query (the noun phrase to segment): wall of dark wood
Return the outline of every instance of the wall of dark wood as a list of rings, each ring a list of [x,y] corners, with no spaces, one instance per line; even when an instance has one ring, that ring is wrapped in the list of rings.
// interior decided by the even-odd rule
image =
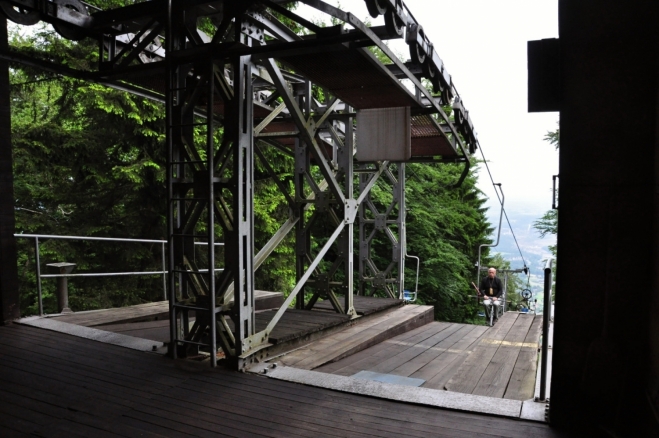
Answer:
[[[0,324],[4,324],[20,316],[18,289],[16,246],[14,235],[15,229],[12,158],[10,108],[9,83],[8,63],[0,60]],[[4,50],[8,49],[6,20],[0,16],[0,49]]]
[[[659,340],[656,321],[651,324],[652,306],[656,320],[659,289],[658,263],[656,255],[658,222],[656,213],[658,170],[656,156],[658,137],[658,34],[659,2],[621,2],[617,0],[559,0],[559,30],[562,70],[560,161],[559,223],[553,373],[551,391],[551,419],[554,424],[566,424],[584,418],[615,429],[624,430],[635,427],[632,415],[642,409],[649,415],[647,399],[644,395],[659,368],[656,347]]]

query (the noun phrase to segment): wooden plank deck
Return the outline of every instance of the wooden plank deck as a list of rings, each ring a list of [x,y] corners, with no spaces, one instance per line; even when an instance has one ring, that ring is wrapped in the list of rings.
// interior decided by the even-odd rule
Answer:
[[[516,438],[557,438],[576,436],[554,430],[544,424],[440,409],[344,393],[219,369],[212,370],[189,361],[174,361],[157,354],[145,353],[27,326],[13,325],[0,328],[0,423],[3,437],[34,435],[48,437],[181,437],[185,436],[282,437],[414,437],[425,438],[429,436],[458,438],[482,435]]]
[[[355,305],[362,317],[355,319],[329,310],[326,304],[310,311],[288,308],[272,331],[269,340],[272,345],[268,350],[271,356],[299,347],[317,339],[342,330],[351,325],[359,325],[372,318],[402,306],[402,301],[370,297],[356,297]],[[164,343],[170,341],[167,301],[118,309],[111,309],[58,316],[58,321],[98,328],[103,330]],[[255,313],[256,331],[265,329],[275,314],[277,310],[263,310]],[[383,330],[372,334],[376,341],[398,334],[413,325],[401,326],[395,332],[390,328],[384,329],[384,325],[375,330]],[[269,293],[258,291],[261,299],[270,299]],[[424,316],[423,324],[432,320],[432,313]]]
[[[316,368],[326,363],[333,362],[377,344],[389,338],[427,324],[433,320],[433,306],[426,306],[408,305],[403,307],[394,309],[388,312],[382,312],[379,316],[370,318],[361,323],[354,325],[334,334],[324,337],[317,341],[277,359],[277,361],[285,365],[308,370]]]
[[[533,315],[508,312],[502,317],[497,325],[480,340],[473,353],[463,363],[454,375],[445,386],[446,390],[464,393],[522,400],[533,399],[533,386],[527,384],[533,379],[535,383],[535,374],[537,363],[537,354],[539,343],[539,327],[542,322],[542,317]],[[515,373],[516,381],[528,383],[524,385],[514,383],[506,398],[506,391],[513,376],[517,362],[524,345],[527,360],[524,367],[521,362]],[[536,353],[535,360],[528,354],[533,351]]]
[[[353,295],[353,305],[358,315],[369,315],[375,313],[394,307],[399,307],[403,305],[403,301],[398,299]],[[331,304],[328,300],[317,302],[314,307],[314,310],[323,310],[333,312],[335,312]],[[343,304],[343,297],[339,295],[339,301]]]
[[[494,327],[434,322],[388,340],[338,361],[320,366],[314,370],[345,376],[351,376],[361,371],[366,371],[425,380],[421,387],[524,401],[533,398],[539,336],[542,319],[531,315],[507,312]],[[286,365],[297,367],[294,362],[289,364],[284,361]]]
[[[97,327],[105,325],[162,320],[167,320],[169,316],[169,301],[157,301],[159,302],[148,303],[124,307],[78,312],[51,316],[60,321],[83,326],[92,327]],[[284,302],[283,293],[255,290],[255,302],[257,310],[277,308]]]

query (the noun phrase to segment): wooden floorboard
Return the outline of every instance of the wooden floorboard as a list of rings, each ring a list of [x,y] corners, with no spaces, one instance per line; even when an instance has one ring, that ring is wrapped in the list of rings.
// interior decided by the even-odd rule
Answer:
[[[327,373],[333,373],[338,370],[349,366],[361,360],[373,357],[381,353],[380,352],[389,348],[393,345],[393,341],[389,339],[367,349],[349,356],[339,361],[323,365],[315,370]],[[402,341],[406,341],[409,338],[430,330],[436,330],[435,324],[446,329],[451,324],[434,322],[409,331],[394,338]]]
[[[407,343],[409,345],[403,345],[403,350],[372,367],[368,370],[380,373],[389,373],[393,370],[411,361],[440,342],[448,337],[460,328],[458,324],[454,324],[453,326],[445,330],[443,330],[415,344]]]
[[[408,344],[415,344],[432,336],[437,332],[434,330],[453,330],[452,325],[443,325],[430,330],[425,330],[418,333],[411,337],[404,337],[404,335],[400,335],[386,342],[388,348],[376,350],[377,346],[366,350],[360,355],[361,359],[357,361],[346,361],[346,366],[340,368],[332,373],[339,375],[350,376],[364,370],[371,370],[371,368],[406,349]]]
[[[98,326],[120,322],[124,322],[151,319],[167,319],[169,312],[169,305],[168,301],[160,301],[158,302],[149,303],[119,308],[114,308],[91,311],[77,312],[69,314],[65,314],[54,317],[59,321],[85,326]]]
[[[535,365],[532,354],[537,349],[538,327],[535,323],[531,329],[535,316],[510,312],[502,317],[494,327],[443,323],[430,323],[426,329],[418,329],[414,334],[408,333],[393,338],[330,364],[319,367],[317,371],[346,376],[351,376],[361,371],[365,371],[421,379],[421,387],[440,390],[449,389],[453,391],[499,398],[508,393],[507,398],[523,401],[530,399],[526,395],[533,389],[535,381]],[[328,344],[318,344],[316,354],[321,355]],[[298,367],[294,362],[286,365]]]
[[[407,376],[411,376],[443,354],[454,348],[454,345],[474,330],[476,326],[455,324],[456,330],[443,337],[436,343],[412,359],[400,365],[391,371],[392,374]]]
[[[267,395],[271,399],[281,400],[284,405],[298,401],[310,406],[321,404],[328,408],[336,409],[340,417],[344,415],[350,415],[355,412],[374,416],[376,420],[386,422],[390,420],[408,422],[413,425],[428,426],[436,427],[436,420],[433,416],[433,410],[426,411],[426,407],[418,406],[418,409],[397,409],[401,404],[392,401],[361,397],[359,406],[355,406],[350,403],[352,394],[328,391],[318,391],[314,388],[301,385],[284,387],[273,384],[273,380],[253,381],[249,382],[249,386],[233,381],[221,380],[213,380],[212,384],[224,387],[229,386],[240,391]],[[534,432],[543,428],[543,424],[520,421],[507,424],[499,423],[497,418],[485,416],[477,416],[473,418],[473,414],[461,412],[452,412],[457,416],[444,419],[443,427],[457,431],[454,436],[461,436],[459,432],[464,426],[462,422],[471,421],[468,430],[472,432],[482,432],[486,429],[496,436],[505,436],[513,430],[517,432],[529,434],[519,436],[534,436]],[[202,385],[203,390],[210,394],[214,394],[225,391]],[[206,378],[201,376],[200,381],[211,384]],[[435,410],[438,415],[446,411]]]
[[[499,320],[494,327],[487,331],[485,336],[481,339],[474,350],[458,369],[455,375],[449,380],[445,386],[446,390],[463,393],[471,394],[481,378],[490,361],[498,349],[499,346],[515,322],[517,315],[512,312],[506,312]]]
[[[446,384],[452,377],[463,363],[469,356],[481,338],[485,336],[489,328],[482,326],[477,326],[463,338],[459,340],[439,356],[428,363],[428,365],[410,376],[414,378],[427,375],[426,381],[422,386],[427,388],[444,390]]]
[[[282,316],[270,335],[270,339],[272,343],[284,342],[293,338],[302,336],[344,323],[350,320],[350,316],[333,313],[325,314],[321,312],[314,312],[303,310],[291,309],[287,309]],[[276,311],[272,310],[259,313],[256,317],[256,327],[257,331],[265,329],[275,315]]]
[[[528,332],[514,367],[504,398],[518,400],[528,400],[533,398],[534,394],[538,360],[539,340],[542,329],[542,317],[536,315]]]
[[[59,321],[83,326],[94,327],[98,327],[106,325],[133,322],[160,320],[168,320],[169,316],[169,301],[159,301],[157,302],[147,303],[117,308],[104,309],[89,311],[85,311],[51,316]],[[277,308],[283,303],[283,293],[255,290],[255,306],[257,310]]]
[[[138,338],[152,340],[158,342],[167,342],[170,340],[169,325],[169,320],[158,320],[160,321],[141,322],[117,324],[110,324],[102,326],[102,330],[108,331]]]
[[[267,424],[274,424],[273,429],[286,430],[292,422],[297,424],[297,433],[303,436],[349,436],[353,434],[368,434],[373,432],[371,427],[364,427],[364,422],[353,413],[350,421],[342,422],[348,413],[332,406],[326,405],[322,413],[315,415],[312,420],[298,412],[289,412],[287,408],[291,403],[283,400],[279,402],[270,395],[266,396],[255,393],[245,394],[240,387],[229,389],[223,386],[220,392],[241,400],[229,404],[224,397],[217,396],[217,387],[213,386],[200,392],[197,387],[182,388],[176,394],[177,399],[212,406],[223,414],[228,411],[244,412],[245,409],[249,410],[252,417]]]
[[[174,361],[162,357],[26,326],[0,327],[0,422],[12,425],[3,430],[3,436],[24,436],[31,433],[40,436],[108,436],[168,436],[292,436],[346,436],[355,437],[402,436],[422,437],[433,436],[459,438],[483,434],[513,438],[530,437],[568,437],[542,424],[438,409],[348,394],[219,369],[212,370],[188,361]]]
[[[276,409],[284,408],[292,402],[299,401],[310,406],[314,406],[320,403],[324,408],[324,414],[316,418],[329,427],[333,426],[340,430],[346,428],[345,424],[337,424],[337,420],[348,416],[354,420],[359,420],[358,415],[366,417],[362,420],[369,423],[381,424],[382,430],[388,430],[389,426],[387,419],[396,419],[396,424],[405,423],[405,429],[420,429],[426,434],[432,431],[411,425],[423,426],[423,417],[417,417],[417,411],[413,414],[409,411],[397,412],[394,405],[391,409],[381,406],[376,399],[363,398],[363,402],[358,406],[347,404],[344,396],[350,394],[336,393],[331,393],[329,399],[326,393],[320,393],[313,391],[308,387],[302,386],[284,388],[271,385],[270,381],[260,382],[258,387],[246,387],[218,380],[217,385],[223,388],[219,392],[216,386],[209,387],[203,386],[203,390],[208,394],[213,394],[226,391],[225,386],[233,386],[234,390],[260,394],[267,393],[270,406]],[[414,431],[413,436],[425,436]],[[458,426],[456,421],[452,426]],[[441,436],[452,436],[449,434]],[[372,399],[375,403],[371,404]]]
[[[387,298],[371,297],[356,295],[353,298],[353,305],[358,315],[367,315],[403,305],[403,300]],[[333,308],[330,301],[324,300],[325,301],[320,301],[315,304],[314,309],[320,310],[333,311]],[[339,302],[343,304],[344,300],[343,296],[339,296]]]
[[[533,320],[533,315],[523,314],[519,314],[510,330],[506,335],[488,364],[481,378],[471,394],[502,398],[503,397],[522,346]]]

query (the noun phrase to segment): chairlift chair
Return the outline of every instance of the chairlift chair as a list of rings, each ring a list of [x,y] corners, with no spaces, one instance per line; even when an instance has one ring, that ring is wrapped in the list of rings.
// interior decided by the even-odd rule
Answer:
[[[406,258],[412,258],[416,259],[417,263],[416,275],[416,279],[414,292],[410,292],[409,290],[403,290],[403,300],[407,303],[412,303],[416,301],[418,292],[418,281],[420,264],[420,260],[418,257],[407,254],[407,250],[405,247],[405,254],[404,254]]]
[[[403,250],[403,257],[416,259],[417,263],[416,274],[416,278],[414,292],[410,292],[409,290],[405,289],[404,284],[401,298],[403,299],[405,303],[413,303],[416,301],[418,293],[418,284],[420,265],[420,261],[419,257],[414,256],[407,254],[407,247],[406,232],[407,231],[403,230],[403,236],[402,240]],[[407,211],[404,212],[405,216],[407,215]]]

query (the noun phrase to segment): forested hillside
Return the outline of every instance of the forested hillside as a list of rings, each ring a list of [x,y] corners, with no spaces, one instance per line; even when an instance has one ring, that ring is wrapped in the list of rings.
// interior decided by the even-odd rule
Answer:
[[[166,239],[165,140],[164,105],[92,83],[55,75],[21,65],[11,65],[12,124],[17,233],[158,239]],[[474,161],[469,175],[459,189],[451,187],[459,178],[464,165],[444,164],[411,164],[407,166],[406,194],[407,212],[407,253],[420,257],[419,302],[435,305],[436,319],[463,322],[476,321],[478,309],[473,298],[474,265],[479,245],[490,242],[491,226],[487,223],[483,196],[476,187],[479,166]],[[77,264],[76,272],[117,272],[161,270],[160,245],[44,240],[41,246],[41,264],[66,261]],[[134,304],[162,299],[161,277],[129,276],[102,278],[76,278],[69,281],[70,306],[75,311]],[[73,44],[61,39],[47,27],[31,34],[21,35],[12,31],[10,45],[61,60],[78,69],[87,69],[96,61],[94,47],[84,41]],[[262,247],[287,217],[288,211],[277,188],[257,161],[255,172],[256,199],[255,204],[256,250]],[[296,281],[292,238],[284,242],[260,268],[256,277],[256,289],[290,291]],[[34,249],[30,240],[18,239],[23,316],[36,312],[36,281],[34,273]],[[266,156],[282,181],[293,173],[293,158],[272,154]],[[43,280],[45,312],[55,312],[54,280]],[[406,288],[413,288],[415,271],[407,268]],[[482,259],[485,266],[490,262],[487,251]]]

